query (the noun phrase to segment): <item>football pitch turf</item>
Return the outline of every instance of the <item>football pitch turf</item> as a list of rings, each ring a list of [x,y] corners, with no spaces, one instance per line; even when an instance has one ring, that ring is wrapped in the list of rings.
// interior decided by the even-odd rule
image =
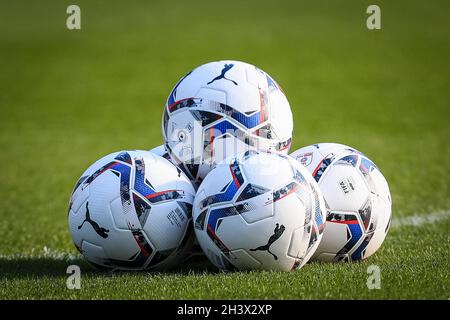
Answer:
[[[8,1],[0,2],[0,147],[2,154],[0,161],[0,299],[104,299],[108,298],[191,299],[450,299],[450,182],[446,162],[449,158],[450,124],[450,30],[449,1],[375,1],[381,8],[382,30],[366,29],[366,8],[372,1],[179,1],[75,1],[81,8],[81,30],[70,31],[65,28],[67,1]],[[169,91],[180,77],[198,65],[220,59],[242,60],[256,65],[270,74],[281,84],[293,109],[294,121],[293,151],[302,146],[319,142],[340,142],[361,150],[377,164],[389,182],[393,203],[393,225],[381,249],[366,261],[355,263],[311,263],[296,272],[219,272],[210,266],[197,263],[166,273],[149,272],[104,274],[91,269],[74,248],[67,224],[67,208],[71,191],[80,174],[94,161],[106,154],[125,149],[149,149],[163,143],[161,132],[162,109]],[[81,290],[69,290],[66,286],[66,267],[77,263],[81,268]],[[381,272],[381,289],[368,290],[367,283],[369,265],[378,265]]]

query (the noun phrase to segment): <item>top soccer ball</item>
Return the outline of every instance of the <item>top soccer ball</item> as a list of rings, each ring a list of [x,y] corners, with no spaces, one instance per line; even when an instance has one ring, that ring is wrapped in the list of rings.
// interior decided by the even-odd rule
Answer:
[[[216,163],[235,154],[251,150],[288,152],[290,146],[293,127],[292,113],[286,97],[278,84],[265,72],[252,65],[237,61],[219,61],[205,64],[193,70],[180,79],[170,93],[165,107],[162,124],[163,133],[167,149],[173,161],[184,167],[193,181],[201,181]]]
[[[308,169],[318,183],[323,195],[327,209],[327,220],[322,240],[312,259],[327,261],[344,260],[348,261],[365,259],[378,250],[384,240],[389,228],[391,215],[391,197],[387,182],[375,164],[363,154],[350,147],[344,145],[331,143],[321,143],[301,148],[290,155],[296,159]]]

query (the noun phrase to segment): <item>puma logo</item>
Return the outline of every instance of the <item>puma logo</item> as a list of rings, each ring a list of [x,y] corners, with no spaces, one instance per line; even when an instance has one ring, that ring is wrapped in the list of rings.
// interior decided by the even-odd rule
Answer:
[[[89,211],[88,206],[88,201],[86,204],[86,217],[85,219],[79,227],[78,225],[78,229],[81,229],[83,226],[85,222],[86,222],[90,223],[93,228],[96,232],[97,234],[103,238],[107,238],[109,230],[99,226],[98,223],[92,220],[91,220]]]
[[[227,72],[235,65],[233,64],[225,64],[223,69],[222,70],[220,75],[214,78],[214,79],[207,83],[208,85],[218,80],[223,79],[227,80],[235,84],[236,85],[238,85],[237,82],[231,79],[225,77],[226,72]]]
[[[273,256],[275,260],[278,260],[277,256],[273,253],[270,250],[270,246],[278,239],[279,239],[285,230],[285,226],[283,225],[280,226],[277,222],[275,229],[274,230],[274,234],[270,236],[266,245],[260,246],[254,249],[250,249],[250,251],[255,251],[259,250],[263,251],[267,251]]]

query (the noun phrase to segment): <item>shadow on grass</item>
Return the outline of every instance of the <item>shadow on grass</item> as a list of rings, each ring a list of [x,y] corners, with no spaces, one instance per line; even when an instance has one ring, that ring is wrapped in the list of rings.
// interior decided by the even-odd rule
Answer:
[[[86,262],[82,259],[64,260],[66,259],[58,259],[50,257],[19,257],[10,259],[0,258],[0,278],[18,278],[41,277],[45,276],[50,277],[57,277],[66,276],[66,270],[69,265],[78,265],[83,271],[86,270],[86,273],[99,273]]]
[[[204,257],[196,257],[185,262],[175,268],[163,271],[156,271],[148,270],[135,272],[131,271],[102,271],[95,268],[82,258],[72,259],[58,259],[50,257],[20,257],[11,259],[0,258],[0,279],[16,279],[27,278],[50,277],[67,277],[66,269],[70,265],[78,265],[84,275],[105,276],[105,277],[117,275],[132,274],[165,275],[163,274],[184,275],[207,274],[212,274],[220,272]]]

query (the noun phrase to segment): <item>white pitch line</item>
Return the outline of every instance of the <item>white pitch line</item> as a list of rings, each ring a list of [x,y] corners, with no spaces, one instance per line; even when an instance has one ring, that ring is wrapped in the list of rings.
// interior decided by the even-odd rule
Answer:
[[[420,226],[426,224],[438,222],[450,218],[450,211],[448,210],[446,211],[440,211],[422,214],[420,215],[407,216],[398,218],[392,220],[391,227],[395,228],[403,226],[415,226],[413,227]]]
[[[32,253],[25,253],[27,254],[20,253],[10,254],[8,255],[0,254],[0,259],[8,260],[27,259],[36,259],[34,258],[49,259],[63,261],[70,261],[75,260],[80,257],[76,255],[66,252],[55,250],[49,249],[46,245],[40,250],[34,250],[33,248]],[[38,251],[34,253],[33,251]]]

